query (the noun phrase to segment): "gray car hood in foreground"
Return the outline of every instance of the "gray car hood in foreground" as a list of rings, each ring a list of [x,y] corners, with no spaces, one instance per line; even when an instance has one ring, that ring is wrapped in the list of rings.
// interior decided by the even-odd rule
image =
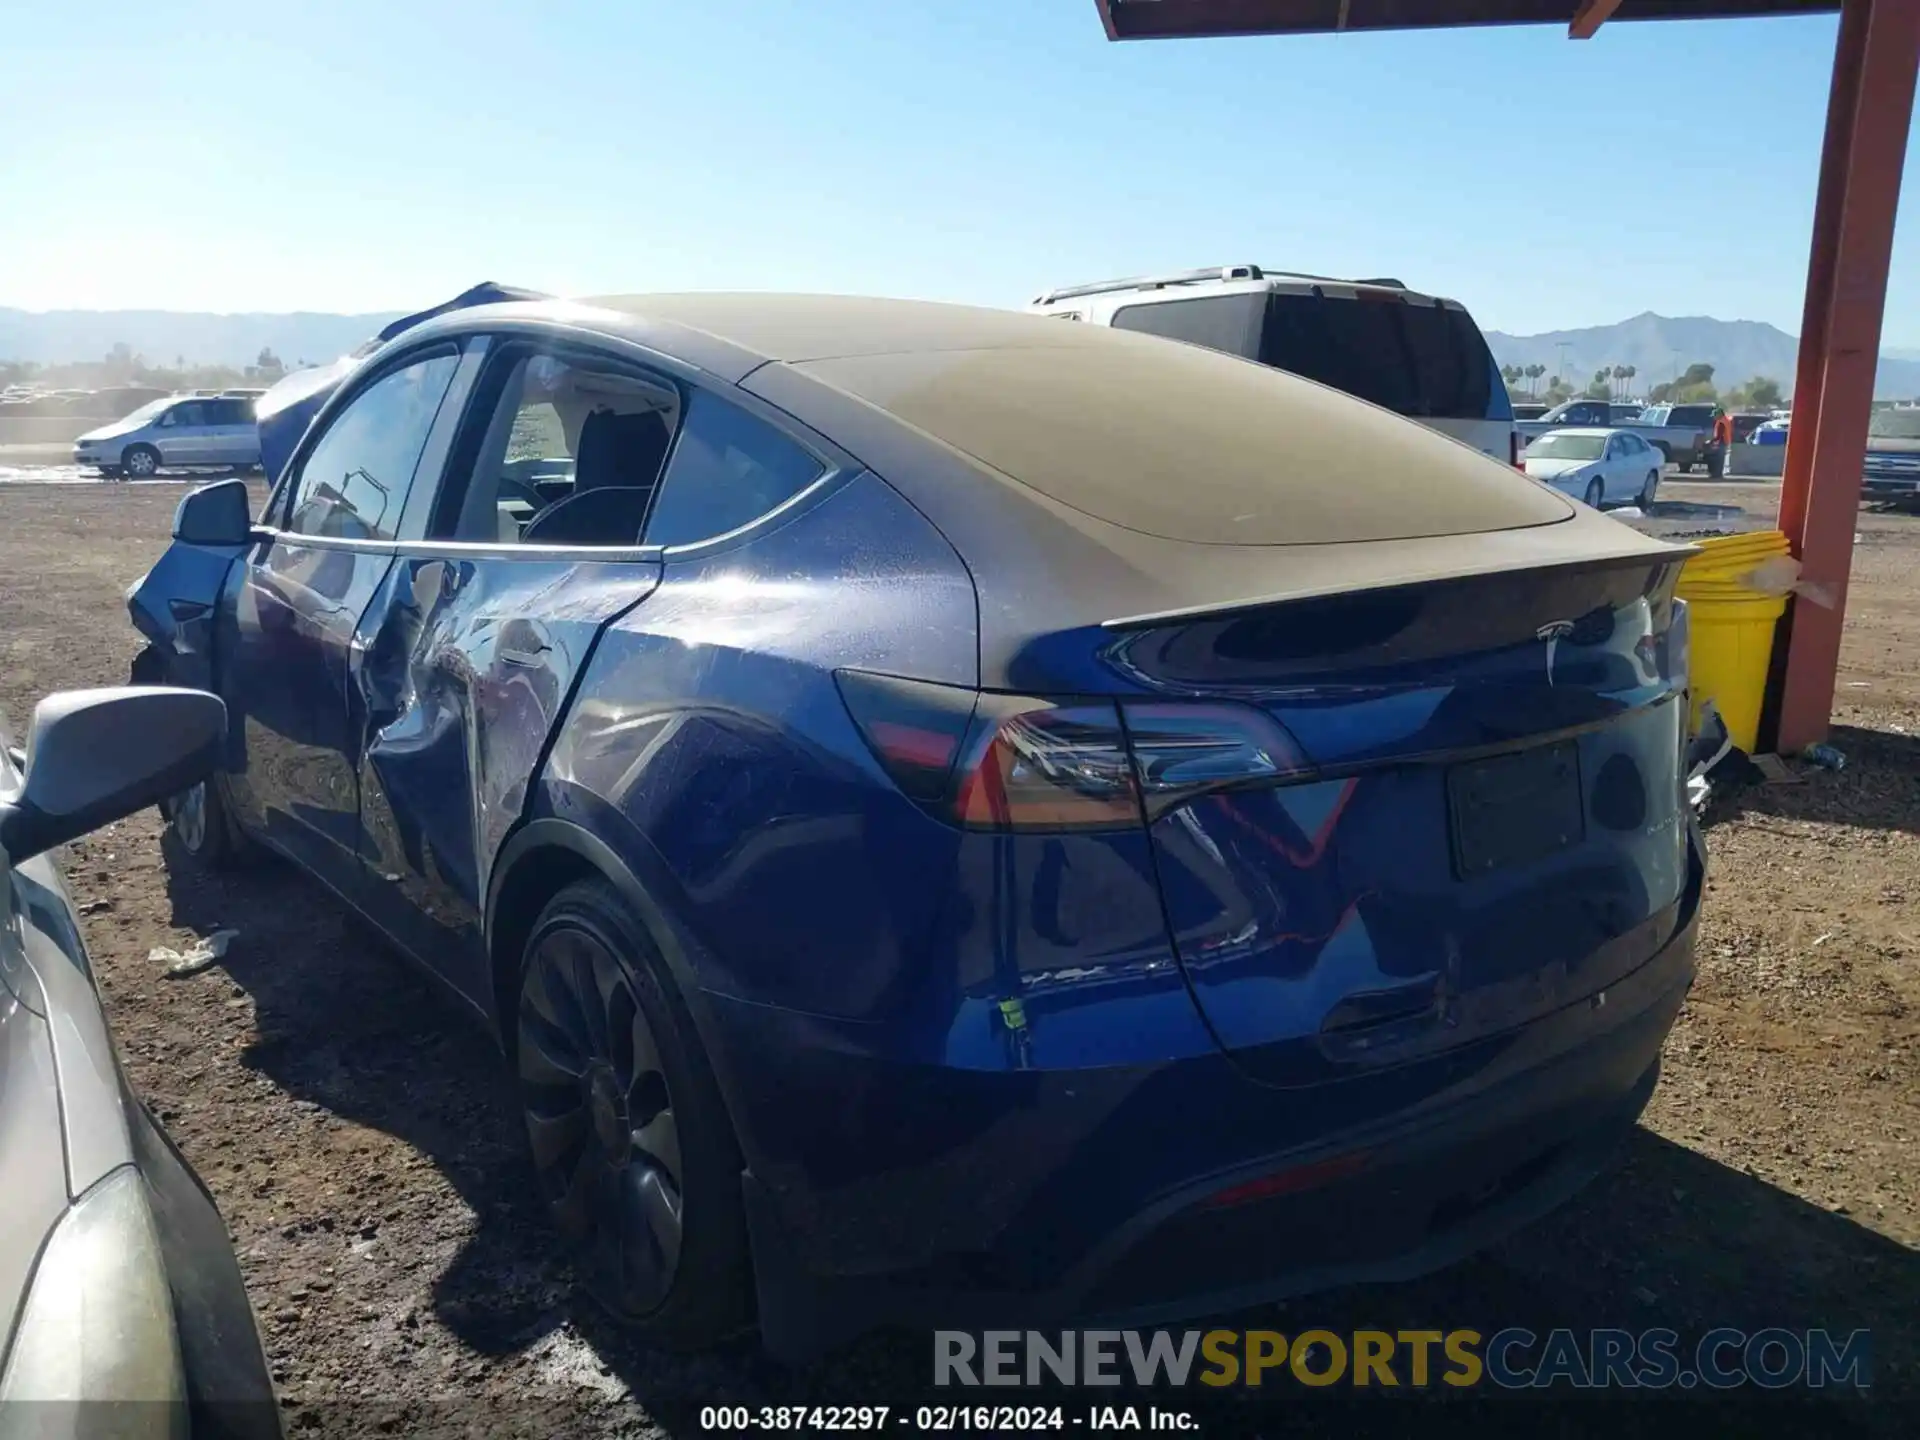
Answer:
[[[56,1068],[50,1028],[44,1016],[29,1007],[24,995],[39,1000],[38,988],[12,939],[0,939],[0,1197],[0,1355],[7,1348],[36,1258],[50,1232],[69,1204]]]
[[[91,978],[82,967],[85,950],[74,924],[72,903],[52,859],[42,856],[9,869],[0,864],[0,1076],[0,1352],[10,1336],[27,1281],[45,1239],[71,1201],[117,1167],[133,1163],[135,1153],[122,1102],[117,1063]],[[20,779],[10,760],[0,752],[0,789],[12,789]]]

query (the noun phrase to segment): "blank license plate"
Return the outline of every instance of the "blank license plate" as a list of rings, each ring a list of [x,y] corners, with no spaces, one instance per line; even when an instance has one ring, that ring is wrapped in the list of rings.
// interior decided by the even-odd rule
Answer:
[[[1576,745],[1569,742],[1453,766],[1446,775],[1455,866],[1461,878],[1486,874],[1563,850],[1584,839],[1584,805]]]

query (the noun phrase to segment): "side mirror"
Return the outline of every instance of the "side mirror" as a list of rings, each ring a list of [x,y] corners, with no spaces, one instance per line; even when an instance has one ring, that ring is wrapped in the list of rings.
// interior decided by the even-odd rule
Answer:
[[[244,479],[233,478],[198,487],[183,498],[177,507],[173,525],[173,539],[192,544],[217,545],[246,545],[251,539],[250,499]]]
[[[0,847],[12,863],[28,859],[187,789],[214,772],[226,731],[226,707],[220,698],[207,692],[169,687],[122,687],[59,692],[41,701],[34,711],[19,790],[0,796]]]

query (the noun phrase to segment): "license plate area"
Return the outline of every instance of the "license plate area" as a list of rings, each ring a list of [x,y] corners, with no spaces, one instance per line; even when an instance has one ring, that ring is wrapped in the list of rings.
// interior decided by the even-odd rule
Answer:
[[[1455,874],[1462,880],[1484,875],[1570,848],[1584,839],[1584,799],[1576,744],[1566,742],[1454,765],[1445,776]]]

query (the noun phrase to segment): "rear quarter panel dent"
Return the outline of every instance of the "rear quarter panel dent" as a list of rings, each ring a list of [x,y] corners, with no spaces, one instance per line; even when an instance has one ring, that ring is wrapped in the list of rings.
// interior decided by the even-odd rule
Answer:
[[[851,665],[951,684],[972,685],[978,676],[973,583],[952,548],[924,518],[874,475],[862,474],[803,514],[722,554],[668,562],[660,588],[603,634],[547,763],[549,796],[591,796],[630,826],[658,868],[646,887],[686,933],[698,986],[751,1000],[858,1020],[886,1010],[902,956],[914,952],[935,920],[940,874],[951,869],[957,836],[901,797],[879,770],[843,707],[831,672]]]

